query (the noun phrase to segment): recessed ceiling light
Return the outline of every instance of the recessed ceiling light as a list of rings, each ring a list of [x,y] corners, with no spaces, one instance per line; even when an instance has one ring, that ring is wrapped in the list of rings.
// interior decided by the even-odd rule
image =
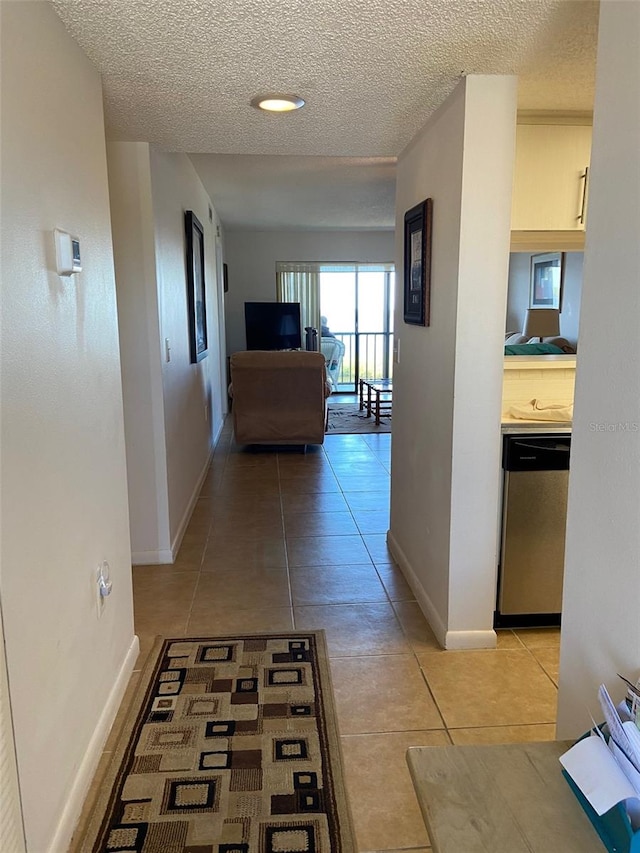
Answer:
[[[305,105],[305,101],[296,95],[276,93],[255,96],[250,102],[252,106],[270,112],[284,112],[293,111],[299,109]]]

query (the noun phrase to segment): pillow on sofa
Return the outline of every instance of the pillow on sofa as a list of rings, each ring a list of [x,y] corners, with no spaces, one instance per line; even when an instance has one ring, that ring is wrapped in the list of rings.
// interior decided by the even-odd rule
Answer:
[[[527,337],[518,332],[513,333],[505,339],[505,345],[521,344],[529,342]]]
[[[558,347],[566,354],[574,354],[577,352],[576,347],[569,342],[566,338],[560,337],[549,337],[543,339],[543,342],[554,345]]]

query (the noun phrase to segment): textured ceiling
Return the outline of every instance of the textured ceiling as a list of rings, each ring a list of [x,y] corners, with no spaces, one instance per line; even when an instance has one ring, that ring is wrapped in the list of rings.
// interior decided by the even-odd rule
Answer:
[[[108,137],[114,139],[148,141],[166,150],[226,156],[193,158],[225,225],[284,227],[291,225],[319,227],[346,203],[345,217],[356,227],[389,227],[393,219],[389,206],[390,166],[387,158],[395,158],[466,73],[519,74],[519,109],[574,111],[591,110],[593,99],[598,3],[579,0],[226,0],[54,0],[54,6],[67,28],[102,73]],[[295,92],[308,102],[300,112],[270,116],[248,106],[254,94],[271,91]],[[358,208],[356,195],[373,209]],[[331,205],[332,189],[342,206]],[[258,185],[254,198],[249,173]],[[237,181],[239,199],[230,185]],[[303,157],[312,157],[305,171]],[[360,209],[360,223],[351,211]],[[356,196],[348,195],[349,181]]]
[[[295,156],[219,155],[195,154],[190,156],[205,186],[212,190],[212,198],[226,227],[237,229],[249,226],[285,230],[295,227],[322,229],[376,229],[393,227],[395,215],[395,158],[336,158]]]

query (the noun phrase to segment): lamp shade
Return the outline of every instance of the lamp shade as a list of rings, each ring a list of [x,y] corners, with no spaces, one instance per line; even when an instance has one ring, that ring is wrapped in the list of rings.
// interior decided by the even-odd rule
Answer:
[[[523,335],[528,338],[533,337],[554,337],[560,335],[559,312],[557,309],[544,308],[527,309],[523,331]]]

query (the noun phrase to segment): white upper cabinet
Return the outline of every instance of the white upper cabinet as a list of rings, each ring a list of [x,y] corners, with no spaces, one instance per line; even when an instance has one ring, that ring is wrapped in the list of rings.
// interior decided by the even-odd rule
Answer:
[[[592,128],[585,125],[537,124],[519,124],[517,130],[511,229],[518,231],[584,230],[586,221],[586,211]]]

